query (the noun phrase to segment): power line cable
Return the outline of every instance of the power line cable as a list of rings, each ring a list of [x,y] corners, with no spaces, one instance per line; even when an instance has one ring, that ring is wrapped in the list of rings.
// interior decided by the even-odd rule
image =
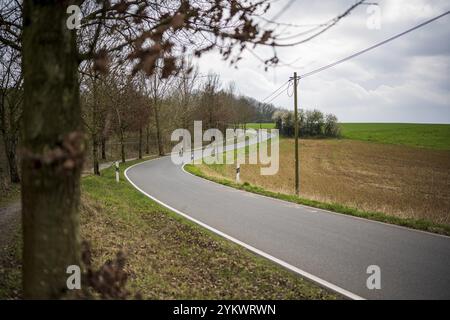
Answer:
[[[365,53],[383,45],[394,40],[411,32],[422,27],[443,17],[449,14],[450,10],[424,22],[396,35],[391,37],[372,46],[346,57],[335,62],[321,67],[306,73],[299,76],[299,78],[304,78],[315,74],[335,66]]]
[[[268,24],[272,24],[280,26],[292,27],[297,28],[307,28],[313,27],[324,26],[327,24],[323,23],[320,24],[318,23],[302,24],[286,23],[274,21],[266,18],[262,16],[259,16],[258,18],[268,23]]]
[[[324,23],[318,24],[307,30],[294,34],[276,38],[277,41],[283,41],[296,38],[302,36],[315,32],[321,29],[322,28],[324,28],[324,30],[328,29],[332,26],[336,25],[341,19],[348,15],[356,8],[361,5],[369,4],[370,3],[365,3],[366,0],[361,0],[359,1],[349,8],[343,13],[331,19],[330,19]],[[318,34],[322,33],[322,31],[321,30]]]
[[[341,19],[347,16],[355,9],[359,6],[366,3],[364,2],[367,0],[360,0],[350,7],[343,13],[336,17],[337,18],[332,19],[332,22],[314,34],[304,39],[291,43],[276,43],[276,46],[281,47],[293,46],[305,43],[317,37],[336,25]]]
[[[289,91],[290,87],[293,85],[291,81],[289,81],[289,84],[287,88],[286,89],[286,93],[288,97],[292,97],[293,93],[293,90],[290,94]]]
[[[285,13],[294,2],[294,0],[290,0],[278,13],[273,16],[270,20],[273,21],[280,17],[281,15]]]
[[[284,93],[284,90],[281,91],[271,99],[267,102],[264,102],[265,104],[269,104],[273,101],[279,96],[283,93]],[[291,80],[289,80],[288,82],[289,84]]]
[[[280,90],[287,84],[288,84],[290,80],[289,80],[285,82],[282,85],[274,91],[268,96],[261,101],[263,102],[270,98],[276,93]],[[281,92],[283,92],[282,90]]]

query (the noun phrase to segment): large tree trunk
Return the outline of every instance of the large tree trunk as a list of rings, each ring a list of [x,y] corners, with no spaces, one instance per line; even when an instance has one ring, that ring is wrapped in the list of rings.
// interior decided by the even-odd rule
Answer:
[[[75,31],[68,30],[66,26],[66,5],[56,0],[24,0],[23,37],[22,35],[24,86],[23,138],[24,151],[22,159],[22,197],[23,251],[23,292],[25,298],[60,298],[66,295],[67,266],[80,264],[79,235],[78,231],[79,219],[78,211],[80,194],[80,175],[83,162],[83,140],[79,97],[78,62]]]
[[[18,183],[20,182],[20,178],[17,163],[17,143],[18,138],[16,134],[12,136],[8,136],[8,134],[4,133],[3,132],[4,141],[5,153],[7,158],[11,183]]]
[[[163,156],[164,154],[164,150],[162,141],[161,136],[160,130],[159,113],[157,105],[155,103],[155,106],[154,110],[155,116],[156,134],[158,148],[158,152],[160,156]]]

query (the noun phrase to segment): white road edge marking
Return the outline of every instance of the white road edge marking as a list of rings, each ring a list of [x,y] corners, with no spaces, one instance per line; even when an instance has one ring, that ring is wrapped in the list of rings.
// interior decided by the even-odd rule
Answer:
[[[174,212],[199,225],[243,247],[290,270],[322,286],[338,293],[348,298],[355,300],[365,300],[365,299],[351,292],[329,282],[311,274],[282,260],[275,257],[261,250],[254,247],[231,236],[204,223],[176,209],[152,196],[144,191],[131,181],[127,174],[128,170],[138,165],[155,160],[162,159],[160,158],[155,158],[135,164],[127,168],[124,172],[126,178],[135,188],[148,197],[163,206]],[[182,168],[184,172],[184,164]]]

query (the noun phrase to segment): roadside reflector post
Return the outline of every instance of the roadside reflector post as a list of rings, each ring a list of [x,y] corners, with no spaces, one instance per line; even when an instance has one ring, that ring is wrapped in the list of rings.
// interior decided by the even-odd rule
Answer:
[[[240,181],[240,164],[238,161],[236,169],[236,182],[239,183]]]
[[[115,164],[116,181],[117,182],[119,182],[119,161],[116,161]]]

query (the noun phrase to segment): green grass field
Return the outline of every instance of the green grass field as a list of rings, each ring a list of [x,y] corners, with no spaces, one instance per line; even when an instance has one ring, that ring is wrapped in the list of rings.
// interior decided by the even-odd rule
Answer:
[[[442,124],[413,124],[391,123],[342,123],[342,138],[392,144],[398,144],[419,147],[443,150],[450,150],[450,125]]]
[[[258,128],[267,129],[271,129],[275,128],[275,123],[247,123],[246,125],[247,129],[260,129]]]
[[[450,124],[418,124],[396,123],[341,123],[342,133],[342,138],[382,143],[403,145],[441,150],[450,150]],[[268,129],[276,128],[274,123],[262,123],[261,128]],[[259,129],[260,123],[246,123],[247,128]]]

